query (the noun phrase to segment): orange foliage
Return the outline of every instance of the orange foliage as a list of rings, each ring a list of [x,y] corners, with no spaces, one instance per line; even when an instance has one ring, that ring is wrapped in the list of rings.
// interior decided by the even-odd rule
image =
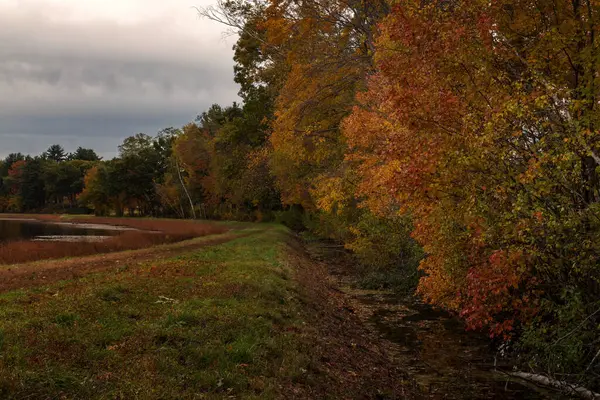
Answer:
[[[358,192],[374,212],[382,214],[391,207],[410,212],[415,219],[414,237],[423,245],[428,255],[420,265],[426,274],[418,290],[430,301],[461,313],[472,328],[490,327],[494,336],[511,331],[515,320],[526,324],[535,313],[541,292],[535,287],[554,276],[575,276],[571,265],[591,265],[597,240],[583,228],[590,225],[579,211],[596,201],[589,191],[598,190],[596,172],[589,172],[584,165],[597,165],[590,155],[599,145],[588,126],[597,126],[595,75],[595,61],[586,59],[594,44],[585,50],[589,37],[588,26],[576,4],[520,1],[440,3],[409,0],[395,3],[390,14],[380,26],[376,57],[377,72],[369,78],[368,91],[358,95],[358,104],[342,126],[349,147],[345,159],[354,166],[360,178]],[[585,256],[574,251],[575,243],[564,246],[560,242],[571,242],[581,233]],[[588,269],[570,283],[583,286]],[[597,15],[598,7],[593,5],[588,18]],[[554,16],[540,25],[540,15]],[[576,124],[568,118],[579,114]],[[585,211],[595,213],[593,205]],[[578,59],[579,67],[570,63]],[[557,45],[564,51],[553,51]],[[544,239],[549,234],[554,242]]]
[[[268,18],[265,24],[269,46],[276,47],[280,53],[285,55],[285,79],[276,102],[276,109],[270,140],[273,150],[271,166],[281,192],[284,204],[301,204],[307,209],[314,209],[319,201],[314,195],[327,189],[316,187],[317,182],[328,184],[327,179],[332,175],[338,175],[342,167],[345,144],[339,128],[340,122],[351,110],[356,92],[364,87],[366,74],[372,67],[371,38],[365,31],[371,32],[385,7],[384,2],[373,1],[360,7],[353,7],[348,2],[333,0],[321,1],[293,2],[272,0],[267,11]],[[349,22],[343,15],[354,13],[354,20]],[[318,190],[311,195],[313,189]]]

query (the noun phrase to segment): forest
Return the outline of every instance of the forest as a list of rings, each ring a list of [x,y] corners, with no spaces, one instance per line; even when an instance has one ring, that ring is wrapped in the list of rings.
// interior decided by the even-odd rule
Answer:
[[[235,79],[240,87],[241,104],[211,106],[187,125],[150,134],[139,133],[124,140],[115,159],[101,160],[91,148],[68,154],[57,144],[39,156],[10,155],[1,163],[0,209],[5,212],[93,212],[97,215],[124,215],[281,222],[307,235],[332,240],[354,253],[370,284],[401,290],[415,289],[420,297],[461,317],[469,329],[484,331],[521,368],[600,390],[600,179],[599,46],[600,2],[595,0],[370,0],[221,0],[217,6],[198,10],[204,18],[224,24],[238,38],[234,47]]]

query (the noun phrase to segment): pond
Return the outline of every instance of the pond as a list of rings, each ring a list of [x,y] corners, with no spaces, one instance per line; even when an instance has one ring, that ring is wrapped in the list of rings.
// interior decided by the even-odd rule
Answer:
[[[70,242],[93,241],[100,241],[119,234],[122,230],[106,225],[79,224],[59,222],[47,222],[30,219],[0,219],[0,242],[10,242],[23,240],[40,241],[63,241]]]

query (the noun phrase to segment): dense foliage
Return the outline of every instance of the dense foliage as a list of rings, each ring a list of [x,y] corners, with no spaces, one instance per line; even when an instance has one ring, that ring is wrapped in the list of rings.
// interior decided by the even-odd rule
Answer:
[[[53,211],[76,210],[78,206],[77,197],[84,189],[84,179],[88,171],[100,159],[94,151],[90,149],[79,148],[73,153],[67,155],[61,145],[54,145],[41,155],[33,157],[18,153],[10,154],[0,162],[0,212],[15,212],[48,210]]]
[[[240,37],[235,46],[235,77],[244,105],[213,106],[183,128],[162,130],[154,138],[140,133],[125,140],[114,160],[102,161],[91,151],[82,148],[69,156],[57,145],[35,158],[12,153],[2,164],[1,209],[24,212],[51,206],[86,206],[103,215],[108,213],[258,220],[275,219],[343,243],[370,272],[399,272],[409,280],[421,277],[418,291],[426,300],[462,315],[469,328],[486,330],[530,368],[598,388],[600,369],[600,276],[597,257],[600,250],[600,136],[598,132],[598,30],[600,3],[592,0],[431,1],[415,0],[222,0],[217,7],[200,10],[204,16],[227,24]]]
[[[389,16],[383,20],[377,42],[377,72],[369,78],[369,89],[359,95],[353,113],[343,124],[350,149],[346,156],[357,163],[360,177],[358,193],[366,197],[373,208],[393,204],[413,213],[416,228],[412,235],[423,244],[428,255],[420,265],[427,275],[421,280],[419,292],[430,301],[461,313],[470,328],[488,328],[493,336],[500,336],[507,341],[522,339],[517,345],[530,352],[529,366],[577,378],[597,379],[599,368],[599,278],[598,204],[597,55],[596,33],[599,5],[588,2],[545,1],[449,2],[442,4],[405,1],[395,3]]]

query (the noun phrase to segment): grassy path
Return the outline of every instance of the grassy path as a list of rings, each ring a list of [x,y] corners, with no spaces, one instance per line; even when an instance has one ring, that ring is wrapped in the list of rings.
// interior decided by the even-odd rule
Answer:
[[[256,225],[255,229],[152,249],[65,261],[75,269],[91,265],[75,279],[56,280],[48,276],[60,267],[45,268],[47,282],[37,278],[34,284],[19,290],[6,290],[0,294],[0,399],[79,399],[348,398],[404,398],[403,375],[386,364],[388,360],[354,320],[334,293],[329,291],[321,269],[312,264],[289,245],[289,234],[283,227]],[[61,261],[35,264],[41,268]]]

